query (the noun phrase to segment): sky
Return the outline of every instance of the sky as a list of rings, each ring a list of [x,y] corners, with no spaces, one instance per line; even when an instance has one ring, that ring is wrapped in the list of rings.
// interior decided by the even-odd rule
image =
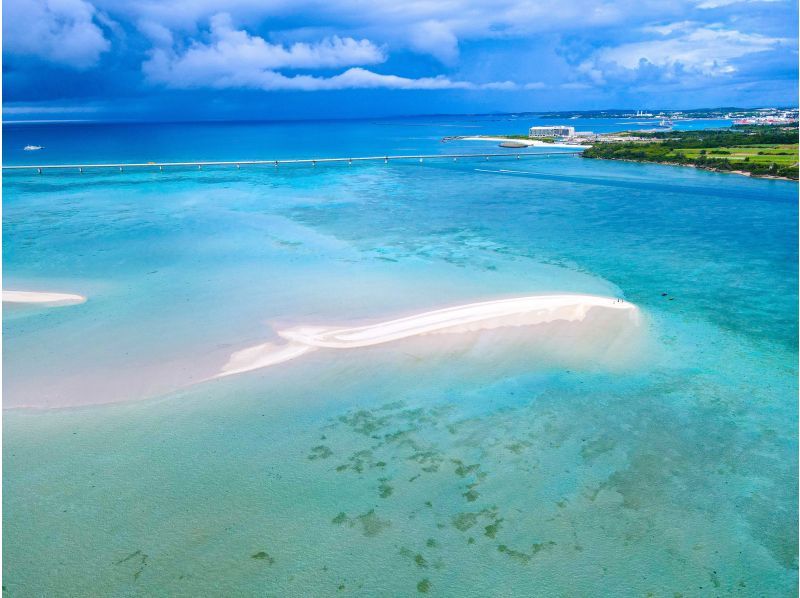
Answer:
[[[673,109],[725,106],[796,106],[798,90],[798,1],[794,0],[229,0],[4,0],[3,5],[3,119],[175,120],[328,118],[446,113],[477,113],[620,108]]]

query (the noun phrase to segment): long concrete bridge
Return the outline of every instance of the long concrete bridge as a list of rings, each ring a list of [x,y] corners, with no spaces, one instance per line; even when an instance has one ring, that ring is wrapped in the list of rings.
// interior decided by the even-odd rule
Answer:
[[[245,166],[273,166],[306,164],[312,166],[329,163],[346,163],[351,165],[359,162],[382,161],[386,163],[393,161],[417,161],[449,159],[455,161],[462,159],[483,159],[488,160],[499,157],[516,159],[560,155],[578,155],[583,148],[579,151],[519,152],[489,153],[448,154],[400,155],[291,159],[261,160],[168,162],[119,163],[63,164],[17,165],[2,166],[2,171],[34,171],[41,175],[47,170],[73,170],[81,173],[88,170],[117,169],[122,173],[127,169],[157,169],[162,172],[165,168],[186,168],[221,167],[228,166],[238,168]]]

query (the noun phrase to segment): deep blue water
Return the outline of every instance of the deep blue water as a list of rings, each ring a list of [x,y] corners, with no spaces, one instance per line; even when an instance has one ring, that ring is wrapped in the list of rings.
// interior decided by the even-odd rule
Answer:
[[[209,168],[202,171],[14,174],[4,176],[3,287],[86,294],[85,304],[49,309],[15,308],[4,313],[4,406],[4,422],[4,583],[11,595],[315,595],[564,596],[789,596],[797,593],[797,347],[798,231],[797,184],[665,166],[599,161],[567,156],[274,168]],[[234,350],[268,340],[286,324],[334,324],[376,320],[482,299],[559,291],[620,296],[641,308],[645,340],[634,359],[622,363],[554,337],[533,348],[496,335],[432,352],[424,340],[361,351],[320,353],[247,375],[202,383]],[[14,125],[3,138],[6,164],[28,159],[17,147],[31,142],[46,146],[35,158],[52,162],[228,159],[496,149],[491,142],[440,144],[440,136],[515,132],[530,125],[501,118],[442,117],[391,122],[177,125]],[[578,123],[595,130],[613,123]]]

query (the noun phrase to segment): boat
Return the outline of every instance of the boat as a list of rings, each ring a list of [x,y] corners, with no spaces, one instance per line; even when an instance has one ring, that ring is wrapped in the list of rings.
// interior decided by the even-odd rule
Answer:
[[[674,122],[671,119],[667,118],[659,121],[659,126],[662,127],[670,128],[674,126]]]
[[[43,149],[43,146],[33,145],[26,145],[23,149],[26,151],[35,151]]]

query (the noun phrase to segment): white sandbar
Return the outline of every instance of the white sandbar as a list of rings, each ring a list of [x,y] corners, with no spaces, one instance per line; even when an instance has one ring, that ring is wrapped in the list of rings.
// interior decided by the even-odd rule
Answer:
[[[460,140],[469,141],[491,141],[504,142],[509,141],[518,142],[528,147],[543,147],[574,148],[579,148],[583,149],[589,147],[589,145],[547,142],[531,139],[525,139],[501,137],[467,136],[457,138]]]
[[[9,303],[34,304],[39,304],[56,306],[78,304],[86,301],[85,297],[80,295],[74,294],[46,292],[22,291],[2,290],[2,303]]]
[[[596,308],[607,310],[625,310],[633,321],[638,323],[638,309],[635,305],[613,298],[597,296],[572,294],[568,295],[541,295],[474,303],[436,310],[379,323],[349,328],[299,327],[277,332],[289,343],[282,345],[267,343],[234,352],[228,362],[215,377],[221,377],[270,366],[293,359],[315,349],[351,349],[372,346],[421,335],[447,333],[462,333],[506,327],[530,326],[558,321],[573,322],[583,321],[590,310]]]

